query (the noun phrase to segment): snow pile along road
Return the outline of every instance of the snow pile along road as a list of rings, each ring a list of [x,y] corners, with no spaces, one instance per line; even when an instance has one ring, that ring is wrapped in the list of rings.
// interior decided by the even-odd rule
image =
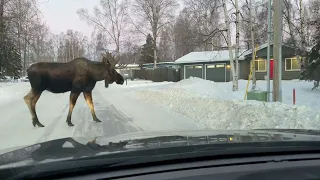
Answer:
[[[198,78],[190,77],[192,78],[182,80],[177,83],[174,84],[170,87],[172,88],[180,90],[181,89],[185,90],[189,92],[193,92],[195,96],[196,95],[202,97],[210,97],[220,99],[235,99],[236,97],[226,89],[224,88],[219,87],[219,84],[212,81],[210,81]]]
[[[23,83],[17,82],[1,82],[0,85],[0,105],[3,104],[5,104],[13,100],[24,98],[22,97],[27,94],[30,89],[30,86],[26,86],[26,84],[24,81]]]
[[[281,103],[268,103],[253,101],[230,100],[227,93],[219,89],[216,83],[195,78],[191,78],[177,83],[166,89],[142,90],[134,93],[134,97],[147,102],[160,105],[163,108],[167,108],[188,118],[195,120],[202,124],[210,127],[214,129],[242,129],[265,128],[289,128],[320,129],[320,111],[306,106],[294,106]]]

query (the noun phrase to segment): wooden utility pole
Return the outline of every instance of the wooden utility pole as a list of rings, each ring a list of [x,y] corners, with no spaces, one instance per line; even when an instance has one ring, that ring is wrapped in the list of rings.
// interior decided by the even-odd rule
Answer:
[[[281,77],[281,72],[282,52],[281,50],[282,42],[282,0],[275,0],[273,1],[274,7],[273,25],[274,30],[273,45],[273,53],[274,59],[273,57],[274,62],[273,87],[273,102],[280,101],[281,101],[281,85],[280,83],[282,78]]]

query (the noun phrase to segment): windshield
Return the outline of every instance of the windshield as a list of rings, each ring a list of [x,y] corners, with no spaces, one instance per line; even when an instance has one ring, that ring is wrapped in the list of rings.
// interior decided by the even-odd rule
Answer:
[[[319,90],[320,72],[320,0],[285,0],[281,1],[257,0],[248,1],[240,0],[76,0],[0,0],[0,152],[9,152],[15,149],[63,138],[85,138],[83,145],[96,138],[99,146],[99,137],[110,138],[106,143],[137,138],[165,136],[179,136],[170,143],[181,141],[189,141],[188,136],[216,136],[218,132],[226,135],[224,143],[229,143],[238,139],[231,135],[243,130],[265,129],[264,134],[274,129],[320,130],[320,94]],[[287,140],[270,135],[270,139],[277,141]],[[305,137],[297,140],[318,140]],[[280,135],[291,139],[296,136]],[[223,142],[219,140],[210,143]]]

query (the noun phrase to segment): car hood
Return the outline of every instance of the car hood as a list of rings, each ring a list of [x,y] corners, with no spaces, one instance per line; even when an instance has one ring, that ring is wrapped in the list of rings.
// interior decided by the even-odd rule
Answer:
[[[278,138],[277,141],[314,141],[312,140],[319,141],[320,139],[320,131],[316,130],[294,129],[254,129],[252,130],[195,130],[173,131],[143,131],[120,134],[115,136],[108,137],[110,136],[99,136],[94,138],[90,137],[71,137],[76,141],[82,144],[86,144],[94,139],[95,139],[96,143],[100,145],[107,145],[111,142],[125,141],[152,138],[170,136],[200,137],[205,136],[225,135],[234,136],[251,136],[253,137],[258,135],[272,137],[277,136],[281,136],[281,138]],[[36,145],[36,144],[32,145],[26,145],[1,149],[0,151],[0,155],[9,152],[20,149],[25,148]],[[259,141],[269,141],[269,139],[259,139]],[[69,147],[66,144],[65,147]],[[41,143],[38,144],[41,145]]]
[[[15,163],[24,163],[33,162],[56,161],[71,158],[71,159],[90,156],[97,156],[97,155],[139,150],[150,148],[154,148],[174,146],[205,144],[226,143],[256,142],[279,141],[320,141],[320,131],[316,130],[284,129],[257,129],[255,130],[204,130],[182,131],[156,131],[128,133],[110,137],[101,136],[94,138],[81,137],[63,138],[27,146],[23,146],[12,148],[4,149],[0,151],[0,166]]]

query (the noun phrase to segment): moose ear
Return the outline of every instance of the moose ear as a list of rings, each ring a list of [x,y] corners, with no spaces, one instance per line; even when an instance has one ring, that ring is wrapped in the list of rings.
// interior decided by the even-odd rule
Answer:
[[[114,66],[115,65],[115,61],[114,58],[115,58],[111,53],[107,52],[106,55],[106,62],[111,65]]]
[[[110,63],[109,59],[106,54],[102,53],[102,62],[106,64],[110,64]]]

